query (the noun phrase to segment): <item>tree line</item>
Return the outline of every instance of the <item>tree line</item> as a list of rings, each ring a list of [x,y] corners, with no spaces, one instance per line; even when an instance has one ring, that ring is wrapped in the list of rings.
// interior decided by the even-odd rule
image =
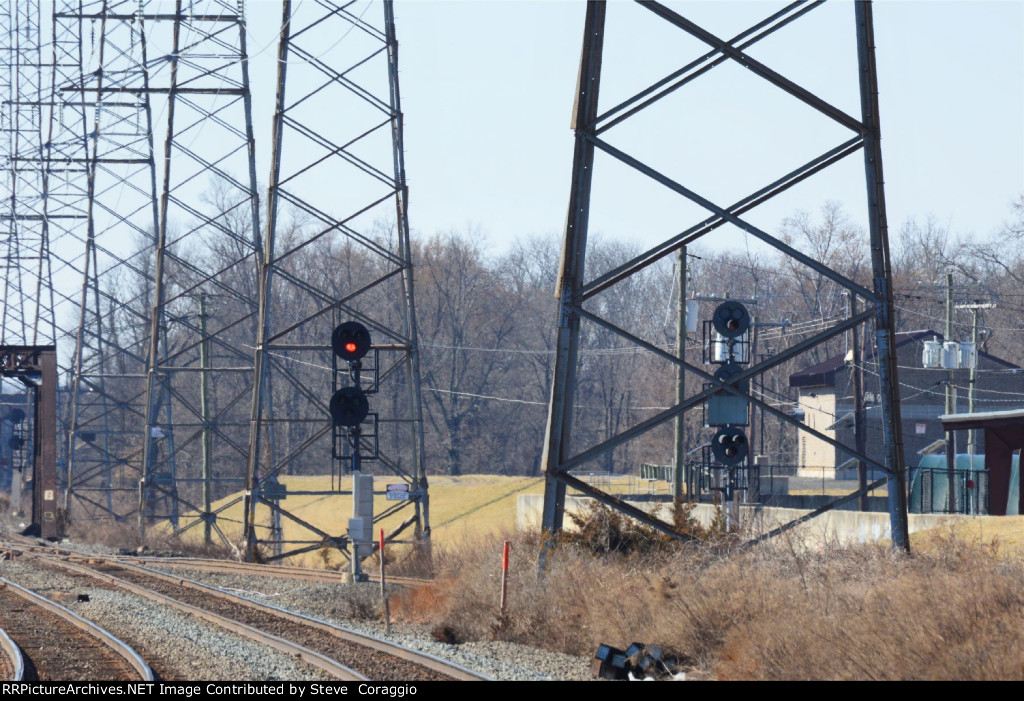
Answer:
[[[496,473],[510,475],[539,475],[555,352],[556,286],[562,236],[559,232],[517,239],[500,255],[489,254],[480,231],[470,229],[414,236],[413,252],[427,468],[433,474]],[[1009,211],[1006,226],[985,240],[957,234],[932,219],[908,221],[890,233],[898,332],[928,328],[944,331],[945,273],[954,272],[956,301],[987,301],[998,305],[984,315],[981,349],[1024,366],[1024,325],[1017,321],[1024,307],[1024,198],[1021,194]],[[755,300],[749,308],[761,326],[755,353],[764,358],[805,339],[848,315],[848,299],[837,283],[772,250],[748,248],[725,252],[704,244],[689,247],[686,267],[688,296],[719,296]],[[599,442],[675,403],[674,368],[664,358],[630,345],[603,326],[582,324],[574,433],[576,451]],[[587,302],[585,307],[654,345],[676,353],[678,261],[673,254],[605,290]],[[783,221],[776,232],[780,239],[863,286],[871,288],[871,261],[867,233],[837,203],[827,202],[815,211],[797,212]],[[290,260],[293,271],[324,292],[339,295],[380,274],[378,259],[343,239],[324,238]],[[145,275],[126,271],[106,282],[111,297],[140,300],[130,314],[108,317],[106,333],[117,336],[119,347],[135,350],[107,360],[127,376],[144,353],[150,283]],[[753,391],[780,410],[791,411],[797,398],[787,385],[790,374],[847,351],[848,335],[842,334],[767,372],[754,382]],[[640,461],[666,465],[672,458],[672,426],[667,424],[596,459],[587,469],[614,473],[633,472]],[[257,289],[256,271],[223,264],[239,257],[231,247],[212,245],[196,254],[206,271],[224,268],[239,298],[228,300],[230,318],[242,318]],[[241,442],[247,431],[248,403],[237,399],[246,392],[247,380],[236,375],[216,378],[210,390],[214,409],[225,406]],[[590,277],[631,259],[643,250],[639,244],[593,236],[586,257]],[[780,464],[795,464],[795,433],[770,416],[754,442]],[[327,354],[320,361],[292,369],[309,393],[330,396]],[[281,384],[272,389],[277,412],[300,412],[306,400],[300,386]],[[322,474],[330,457],[328,447],[287,468],[293,474]],[[685,413],[690,446],[697,446],[709,436],[699,408]],[[193,323],[168,334],[169,352],[197,347]],[[316,426],[295,427],[277,438],[284,455],[309,438]],[[244,476],[244,459],[223,445],[216,460],[221,471]],[[301,318],[307,301],[299,295],[274,300],[276,313]],[[255,322],[237,324],[238,342],[224,352],[249,354]],[[398,391],[386,390],[372,400],[383,413],[400,401]],[[385,305],[396,290],[383,286],[359,303]],[[168,285],[188,288],[188,268],[168,270]],[[688,341],[687,361],[702,363],[700,332]],[[969,338],[971,314],[958,311],[956,337]],[[178,466],[194,471],[195,458],[185,446]],[[392,228],[379,222],[367,236],[393,236]],[[701,390],[700,378],[687,379],[687,395]],[[303,222],[295,222],[287,236],[302,237]],[[714,304],[702,303],[700,317],[709,319]],[[406,433],[393,432],[381,440],[409,440]],[[329,343],[329,328],[324,327],[322,343]]]

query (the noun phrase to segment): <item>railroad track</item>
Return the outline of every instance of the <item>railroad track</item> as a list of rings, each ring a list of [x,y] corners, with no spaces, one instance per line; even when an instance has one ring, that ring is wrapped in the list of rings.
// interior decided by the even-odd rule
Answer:
[[[154,681],[153,671],[132,648],[106,631],[68,609],[10,581],[0,577],[0,619],[4,630],[0,632],[0,647],[6,664],[0,665],[5,674],[4,679],[14,681]]]
[[[313,618],[260,603],[206,585],[154,570],[122,559],[87,556],[49,548],[9,546],[11,550],[78,576],[90,578],[191,614],[253,640],[298,657],[337,679],[353,681],[401,681],[480,680],[487,677],[431,656],[345,629]],[[252,573],[253,564],[232,571]],[[181,566],[195,567],[194,561],[181,559]],[[274,568],[280,570],[295,570],[300,568]]]
[[[20,649],[2,628],[0,628],[0,680],[13,681],[22,681],[24,678],[24,657]]]
[[[224,560],[192,558],[121,556],[117,560],[146,567],[163,568],[172,568],[177,567],[223,574],[240,575],[252,575],[309,581],[321,583],[347,583],[350,575],[338,571],[264,564],[246,563]],[[421,586],[433,583],[433,579],[387,575],[387,583],[405,586]],[[373,581],[379,581],[379,575],[369,573],[369,578]]]
[[[238,575],[252,575],[310,581],[321,583],[349,583],[349,573],[330,570],[278,565],[249,563],[205,558],[150,556],[117,556],[117,560],[146,567],[167,568],[177,567],[223,574]],[[79,554],[72,551],[51,546],[40,545],[38,541],[20,536],[6,536],[8,540],[32,552],[49,553],[73,557]],[[426,578],[387,575],[387,580],[390,584],[405,586],[420,586],[432,584],[434,580]],[[379,574],[368,573],[368,578],[372,581],[379,581]]]

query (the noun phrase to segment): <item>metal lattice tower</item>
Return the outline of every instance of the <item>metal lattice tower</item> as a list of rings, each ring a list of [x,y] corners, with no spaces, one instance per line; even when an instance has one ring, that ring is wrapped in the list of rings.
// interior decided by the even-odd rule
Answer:
[[[3,267],[3,298],[0,302],[0,342],[10,345],[31,345],[54,344],[57,333],[53,315],[54,305],[50,266],[49,242],[45,212],[45,172],[43,166],[43,115],[45,70],[42,61],[40,8],[38,0],[11,0],[0,16],[0,94],[4,96],[0,110],[0,157],[3,165],[0,177],[0,263]]]
[[[11,507],[21,510],[21,478],[15,477],[15,469],[24,470],[31,462],[33,491],[30,529],[44,537],[59,536],[63,530],[57,506],[58,374],[56,344],[58,338],[57,307],[53,285],[48,195],[48,161],[44,131],[46,124],[44,112],[51,98],[47,89],[39,2],[21,0],[7,4],[0,16],[0,93],[4,97],[0,110],[0,152],[4,161],[0,170],[0,250],[4,297],[0,314],[0,344],[3,348],[3,378],[16,378],[25,391],[25,423],[30,426],[30,445],[16,465],[12,454],[4,468],[11,468]]]
[[[342,321],[356,320],[371,329],[379,390],[371,399],[371,410],[379,413],[377,469],[406,481],[411,498],[375,515],[375,522],[410,506],[413,513],[387,536],[392,540],[412,526],[416,543],[429,543],[427,483],[424,471],[421,411],[397,54],[392,2],[301,4],[284,0],[278,58],[278,77],[263,263],[260,284],[260,315],[245,503],[245,534],[248,559],[257,558],[257,546],[266,546],[265,557],[279,558],[332,546],[350,559],[352,553],[346,534],[330,533],[284,501],[278,477],[297,473],[322,475],[331,465],[331,489],[301,490],[306,495],[352,493],[341,488],[342,471],[327,405],[332,389],[331,330]],[[297,536],[282,535],[282,520],[296,529]]]
[[[65,506],[69,518],[128,518],[137,511],[137,486],[142,470],[148,335],[150,331],[148,304],[153,292],[153,261],[157,218],[152,116],[144,5],[138,2],[65,2],[54,13],[53,135],[51,139],[51,168],[64,166],[63,192],[51,192],[51,198],[84,221],[67,238],[80,241],[78,255],[65,257],[67,267],[78,270],[78,293],[68,432]]]
[[[166,128],[159,182],[159,201],[148,361],[146,436],[140,522],[165,517],[180,532],[204,523],[227,542],[210,507],[218,485],[231,490],[243,486],[252,388],[253,356],[257,327],[258,269],[261,252],[244,3],[215,0],[176,2],[173,14],[151,15],[147,39],[152,53],[159,51],[164,65],[155,70],[150,94],[166,96],[159,108]],[[222,468],[214,475],[214,466],[237,465],[235,470]],[[216,385],[217,393],[211,397],[209,386]]]
[[[650,12],[658,21],[704,44],[706,53],[612,107],[599,106],[607,7],[605,1],[588,3],[573,125],[576,139],[569,207],[560,272],[556,362],[543,459],[547,471],[542,529],[550,535],[562,529],[567,485],[621,510],[666,533],[682,538],[671,526],[573,476],[570,471],[658,427],[666,425],[713,396],[725,393],[745,398],[765,411],[887,473],[893,545],[908,550],[906,489],[897,382],[890,261],[884,198],[871,3],[859,0],[852,6],[856,28],[861,114],[853,117],[753,58],[747,48],[818,7],[822,3],[794,2],[730,39],[724,40],[661,3],[646,1],[633,6],[617,5],[616,11]],[[722,381],[602,314],[599,294],[728,223],[861,298],[865,310],[743,369],[741,373]],[[730,204],[716,203],[669,175],[614,144],[617,126],[634,118],[677,90],[725,62],[735,63],[848,131],[843,143],[783,175],[751,194]],[[873,319],[875,325],[886,458],[882,464],[802,424],[780,410],[740,389],[750,379],[848,330]],[[868,206],[873,288],[861,285],[753,225],[742,215],[760,204],[859,150],[863,153]],[[580,447],[573,432],[580,353],[594,329],[612,333],[622,341],[659,359],[674,373],[680,366],[708,387],[596,444]],[[597,169],[614,162],[645,176],[651,187],[661,187],[702,208],[709,216],[630,260],[609,270],[586,271],[585,263],[596,152],[604,156]],[[882,484],[880,480],[842,499],[846,501]],[[795,526],[796,520],[769,533],[767,537]],[[665,134],[675,136],[681,132],[666,128]]]

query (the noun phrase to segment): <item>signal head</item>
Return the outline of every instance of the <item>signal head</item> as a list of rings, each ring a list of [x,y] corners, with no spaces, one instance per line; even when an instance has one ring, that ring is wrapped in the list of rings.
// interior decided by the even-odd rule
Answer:
[[[370,333],[364,325],[354,321],[349,321],[341,324],[335,328],[332,334],[332,349],[339,358],[350,362],[359,360],[367,354],[371,345]]]
[[[744,371],[743,366],[735,362],[725,362],[714,372],[714,378],[727,382],[734,376]],[[738,388],[746,392],[749,387],[749,381],[738,384]]]
[[[743,431],[735,427],[726,426],[719,429],[712,440],[712,452],[717,460],[724,465],[729,466],[739,465],[746,460],[749,450],[747,439]]]
[[[728,340],[740,337],[750,328],[751,318],[745,306],[737,301],[730,300],[722,303],[716,308],[712,322],[716,331]]]
[[[358,387],[345,387],[338,390],[332,395],[329,406],[332,421],[335,426],[352,427],[358,426],[368,416],[369,410],[368,400],[364,391]]]

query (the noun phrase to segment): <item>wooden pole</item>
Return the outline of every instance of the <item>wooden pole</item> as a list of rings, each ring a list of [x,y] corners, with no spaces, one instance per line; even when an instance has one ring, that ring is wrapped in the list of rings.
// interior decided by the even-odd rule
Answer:
[[[381,593],[385,623],[385,629],[386,633],[390,633],[390,616],[389,603],[386,594],[385,561],[384,555],[385,537],[384,530],[380,528],[379,537],[379,549],[380,571]]]

